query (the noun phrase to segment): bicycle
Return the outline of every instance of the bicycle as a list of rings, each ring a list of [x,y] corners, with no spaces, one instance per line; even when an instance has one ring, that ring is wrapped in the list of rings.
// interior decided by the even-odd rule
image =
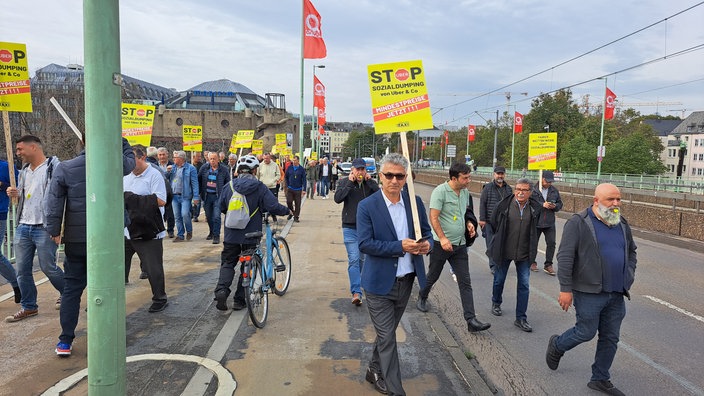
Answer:
[[[281,236],[276,234],[270,225],[270,213],[264,213],[264,232],[260,231],[245,234],[245,238],[259,238],[260,241],[254,249],[247,250],[240,255],[239,261],[243,268],[243,284],[247,309],[251,320],[255,327],[264,328],[268,315],[268,295],[270,290],[278,296],[283,296],[289,287],[291,275],[291,263],[290,252],[287,241]],[[261,241],[264,236],[264,246],[262,247]]]

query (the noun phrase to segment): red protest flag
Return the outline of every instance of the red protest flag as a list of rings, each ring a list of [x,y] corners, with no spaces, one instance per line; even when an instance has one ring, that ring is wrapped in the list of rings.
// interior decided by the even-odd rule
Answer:
[[[469,125],[468,128],[468,140],[469,142],[473,142],[475,140],[475,136],[476,132],[475,133],[476,128],[475,125]]]
[[[325,125],[326,123],[326,118],[325,107],[323,104],[323,107],[319,107],[318,110],[318,125],[321,126]]]
[[[614,115],[616,95],[607,87],[605,94],[604,119],[613,119]]]
[[[514,133],[521,133],[523,129],[522,127],[523,121],[523,116],[520,112],[515,112],[514,119],[515,117],[514,124]]]
[[[314,102],[313,106],[319,108],[325,108],[325,87],[315,75],[314,77],[314,84],[313,86],[314,90],[313,94]]]
[[[304,36],[304,59],[312,59],[325,58],[327,54],[325,43],[322,36],[321,25],[321,17],[320,15],[313,5],[310,0],[304,0],[303,24]]]
[[[426,148],[426,142],[424,139],[422,142],[422,146],[421,150],[424,151]]]

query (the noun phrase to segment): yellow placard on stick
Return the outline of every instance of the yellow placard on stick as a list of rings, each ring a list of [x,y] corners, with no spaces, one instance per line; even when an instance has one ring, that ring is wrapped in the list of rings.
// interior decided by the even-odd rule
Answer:
[[[263,140],[252,140],[252,144],[251,145],[252,149],[251,154],[256,155],[262,155],[263,153]]]
[[[432,129],[433,125],[429,99],[421,60],[410,61],[382,64],[368,65],[368,75],[374,124],[376,134],[414,130]]]
[[[528,163],[528,170],[553,170],[557,168],[556,160],[557,156],[557,133],[550,132],[552,133],[530,133],[529,136]]]
[[[131,145],[137,144],[149,147],[151,142],[153,123],[155,111],[155,106],[135,104],[122,103],[122,107],[121,111],[122,117],[122,136],[126,138]]]
[[[27,58],[26,45],[17,43],[0,42],[0,111],[9,112],[32,112],[32,105],[30,83]]]
[[[254,137],[254,130],[239,130],[236,135],[235,148],[249,148],[252,146],[252,142]]]
[[[203,133],[202,126],[190,125],[183,125],[183,151],[193,151],[198,152],[202,151],[202,139]]]
[[[282,134],[275,134],[275,144],[278,145],[284,144],[285,146],[287,143],[287,137],[285,133],[280,133]]]

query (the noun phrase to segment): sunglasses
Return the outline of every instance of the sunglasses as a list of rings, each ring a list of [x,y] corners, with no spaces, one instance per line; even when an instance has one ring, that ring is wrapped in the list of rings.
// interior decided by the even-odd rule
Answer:
[[[380,174],[384,175],[387,180],[391,180],[395,177],[397,181],[400,181],[405,179],[407,175],[406,174],[398,173],[398,174],[388,172],[390,173],[382,173]]]

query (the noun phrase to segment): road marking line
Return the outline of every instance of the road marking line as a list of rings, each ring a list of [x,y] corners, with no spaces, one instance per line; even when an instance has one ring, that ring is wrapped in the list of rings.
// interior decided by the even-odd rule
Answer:
[[[144,354],[129,356],[125,359],[127,363],[139,361],[152,360],[164,360],[190,362],[198,364],[210,370],[218,379],[218,386],[215,396],[233,395],[237,387],[237,383],[231,373],[217,361],[211,359],[193,355],[171,354]],[[62,380],[42,394],[48,396],[58,396],[69,389],[88,375],[88,369],[86,368]]]
[[[701,322],[704,322],[704,317],[700,316],[678,307],[668,302],[652,296],[648,295],[642,296],[653,301],[657,303],[661,304],[678,312],[681,313]]]

